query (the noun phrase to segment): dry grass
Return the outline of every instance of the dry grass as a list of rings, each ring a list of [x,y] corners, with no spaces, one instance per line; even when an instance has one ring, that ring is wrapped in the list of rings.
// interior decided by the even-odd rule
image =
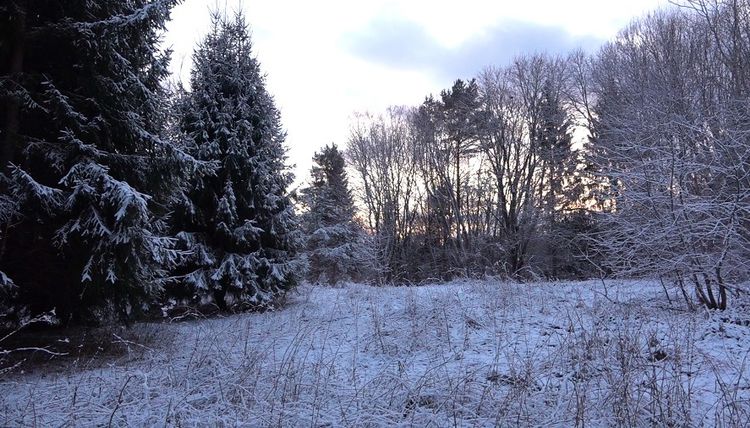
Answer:
[[[750,348],[750,329],[710,314],[668,309],[660,285],[637,282],[610,284],[605,298],[599,283],[521,285],[489,282],[474,282],[415,288],[375,288],[353,285],[338,289],[303,287],[282,311],[168,325],[142,325],[148,344],[138,343],[138,333],[120,341],[124,354],[106,358],[98,365],[69,364],[66,370],[7,375],[0,383],[0,425],[75,425],[184,426],[207,425],[285,426],[585,426],[744,426],[750,418],[750,385],[746,373]]]

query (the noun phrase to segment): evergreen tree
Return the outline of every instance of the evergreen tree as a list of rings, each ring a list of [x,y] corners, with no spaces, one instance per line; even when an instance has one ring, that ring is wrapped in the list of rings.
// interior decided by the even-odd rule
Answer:
[[[0,270],[18,286],[19,303],[29,305],[35,313],[56,307],[63,318],[75,317],[80,320],[100,317],[94,309],[115,304],[119,318],[127,318],[130,311],[140,308],[145,299],[160,292],[159,280],[170,259],[169,240],[160,236],[159,210],[184,158],[161,136],[166,93],[161,82],[168,74],[169,53],[159,49],[160,35],[177,0],[28,1],[10,0],[0,5],[0,134],[3,145],[0,160],[1,227]],[[16,209],[12,222],[9,207]],[[109,309],[98,314],[112,314]]]
[[[311,173],[312,182],[309,188],[303,190],[303,200],[309,209],[303,217],[304,222],[303,227],[307,237],[306,248],[306,257],[308,264],[307,277],[310,282],[329,282],[333,284],[347,280],[362,281],[371,273],[373,264],[373,253],[365,233],[354,219],[355,209],[346,174],[344,157],[335,144],[325,147],[315,154],[313,158],[314,164]]]
[[[571,190],[570,184],[574,184],[570,180],[576,168],[576,153],[572,148],[572,140],[571,136],[573,125],[570,115],[565,109],[560,99],[559,91],[554,89],[550,80],[546,80],[542,91],[540,128],[538,136],[539,140],[539,153],[542,163],[542,180],[543,184],[540,188],[542,194],[540,198],[544,212],[550,222],[555,223],[559,218],[559,212],[569,205],[568,200],[575,200],[575,195],[565,194]]]
[[[176,283],[171,289],[172,296],[197,304],[214,304],[223,309],[240,309],[269,304],[295,284],[292,262],[296,252],[297,233],[293,207],[287,194],[287,187],[293,178],[285,166],[284,133],[281,128],[279,113],[266,89],[258,61],[252,54],[252,46],[247,26],[241,14],[232,21],[214,15],[212,29],[194,53],[191,80],[191,92],[185,95],[180,107],[180,127],[187,140],[187,149],[197,160],[214,163],[218,166],[212,174],[197,175],[175,206],[174,219],[177,239],[185,257],[175,275]]]
[[[568,218],[574,205],[580,198],[580,183],[576,182],[577,153],[572,147],[572,134],[573,121],[560,100],[560,89],[555,87],[549,79],[544,84],[541,96],[540,123],[537,136],[540,161],[541,180],[539,199],[546,234],[544,244],[545,248],[544,255],[547,259],[544,269],[547,277],[558,278],[563,274],[567,275],[571,274],[570,242],[576,238],[579,231],[572,230],[585,224],[585,218],[577,218],[575,222]]]

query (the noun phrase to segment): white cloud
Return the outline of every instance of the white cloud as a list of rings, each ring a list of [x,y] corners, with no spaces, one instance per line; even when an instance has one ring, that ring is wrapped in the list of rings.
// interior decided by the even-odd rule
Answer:
[[[322,145],[334,142],[343,145],[348,134],[349,118],[354,111],[381,111],[389,105],[418,104],[427,94],[437,92],[450,84],[451,79],[465,76],[439,76],[427,69],[397,67],[359,55],[351,49],[350,42],[379,19],[413,23],[445,49],[461,50],[462,46],[494,29],[502,22],[527,23],[532,26],[554,27],[576,37],[610,38],[632,18],[666,3],[666,0],[603,1],[599,0],[541,0],[507,1],[465,0],[458,2],[419,0],[403,1],[389,0],[367,1],[326,0],[322,1],[262,0],[227,0],[223,1],[187,0],[174,9],[164,44],[174,48],[172,70],[187,82],[194,45],[209,31],[209,10],[244,11],[252,30],[255,52],[267,77],[268,89],[275,97],[288,133],[287,141],[291,163],[297,164],[298,181],[307,177],[312,155]]]

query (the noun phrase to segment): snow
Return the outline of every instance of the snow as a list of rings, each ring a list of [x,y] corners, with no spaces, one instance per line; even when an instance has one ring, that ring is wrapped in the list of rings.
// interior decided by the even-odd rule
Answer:
[[[118,425],[139,426],[165,425],[316,426],[490,426],[502,425],[571,426],[583,420],[590,426],[615,425],[742,425],[750,416],[750,381],[746,374],[750,349],[750,328],[734,322],[743,311],[724,313],[688,312],[669,305],[658,281],[599,282],[517,284],[494,281],[469,281],[419,287],[375,287],[351,284],[338,288],[302,286],[279,311],[173,324],[141,324],[132,333],[156,338],[147,344],[128,342],[133,352],[93,368],[77,363],[64,370],[10,374],[0,379],[0,426]]]

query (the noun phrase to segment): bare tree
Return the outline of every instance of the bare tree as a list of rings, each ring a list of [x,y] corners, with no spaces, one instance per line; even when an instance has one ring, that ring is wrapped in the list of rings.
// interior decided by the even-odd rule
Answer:
[[[385,115],[375,116],[364,114],[358,115],[352,128],[347,147],[346,156],[355,172],[356,193],[366,210],[366,221],[371,233],[376,237],[378,248],[378,258],[386,281],[398,280],[405,274],[403,242],[408,242],[412,234],[416,208],[413,203],[417,198],[416,171],[411,150],[413,139],[409,124],[409,108],[391,108]]]
[[[557,276],[564,271],[560,248],[566,247],[560,228],[567,227],[568,208],[579,203],[570,191],[577,166],[576,154],[572,147],[572,104],[569,99],[572,91],[566,59],[544,55],[519,57],[510,67],[486,69],[478,78],[467,82],[459,80],[437,98],[429,95],[418,109],[392,109],[384,116],[359,115],[350,137],[348,156],[359,180],[362,205],[366,210],[370,228],[380,241],[381,260],[387,272],[386,281],[401,278],[417,280],[503,273],[512,276],[546,275]]]
[[[748,167],[750,125],[744,88],[748,70],[738,70],[737,50],[743,50],[738,37],[716,37],[747,26],[747,13],[738,14],[735,1],[719,3],[691,0],[689,9],[661,12],[634,23],[602,50],[594,65],[593,84],[596,97],[592,158],[601,176],[605,226],[597,241],[606,248],[611,268],[623,275],[652,274],[672,277],[687,296],[686,285],[692,286],[700,303],[709,308],[726,309],[728,289],[748,276],[748,244],[747,223],[749,202]]]
[[[543,55],[517,58],[510,68],[487,68],[479,77],[483,104],[484,120],[480,146],[489,163],[497,191],[497,225],[506,249],[506,270],[515,276],[527,268],[531,241],[536,238],[550,260],[556,260],[552,253],[556,244],[551,241],[555,231],[554,223],[560,220],[563,210],[567,208],[569,196],[567,190],[571,185],[576,166],[570,131],[572,123],[569,103],[565,102],[569,90],[567,60]],[[537,239],[542,232],[545,240]]]

